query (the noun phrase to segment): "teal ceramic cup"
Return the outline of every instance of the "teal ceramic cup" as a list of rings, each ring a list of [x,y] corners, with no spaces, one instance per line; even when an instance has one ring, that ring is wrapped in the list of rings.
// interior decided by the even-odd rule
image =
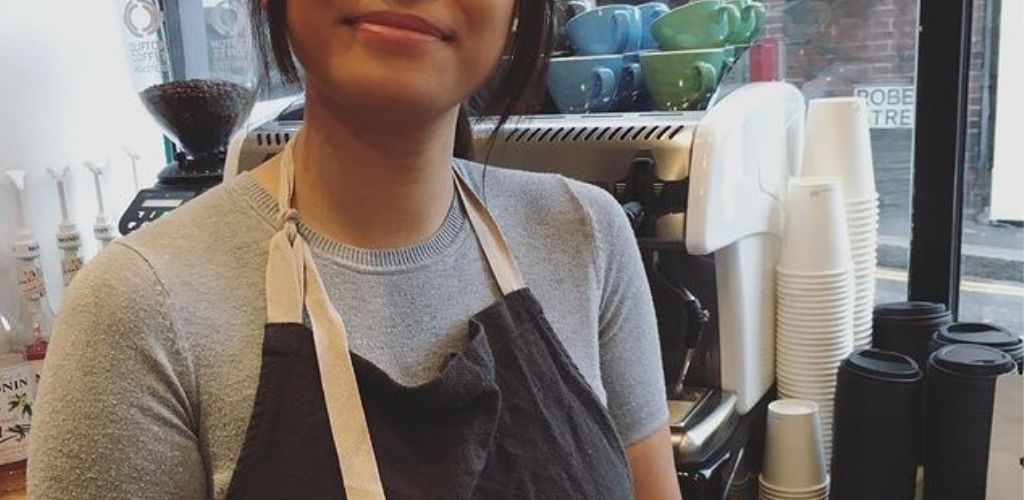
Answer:
[[[666,4],[659,2],[651,2],[636,6],[639,13],[642,33],[640,46],[640,50],[646,50],[657,49],[658,45],[651,32],[651,26],[653,22],[670,10]]]
[[[740,21],[734,28],[727,40],[728,43],[739,45],[748,45],[754,42],[762,33],[765,25],[766,17],[766,7],[759,2],[751,0],[726,0],[726,3],[734,7],[738,10],[740,17]]]
[[[623,55],[624,68],[620,75],[617,94],[611,111],[639,111],[641,106],[640,104],[646,91],[642,70],[640,63],[640,54],[643,52],[630,52]]]
[[[583,55],[619,54],[639,49],[642,33],[639,12],[636,7],[628,5],[607,5],[580,13],[565,23],[565,32],[576,54]]]
[[[718,84],[722,69],[726,62],[724,51],[720,49],[703,49],[698,50],[659,52],[641,54],[640,59],[646,87],[655,106],[661,111],[678,111],[699,109],[711,96]]]
[[[721,0],[700,0],[674,9],[663,15],[651,24],[651,33],[661,49],[666,51],[693,50],[723,47],[740,23],[740,15],[737,9]]]
[[[626,63],[622,54],[615,55],[585,56],[554,58],[550,61],[547,79],[548,90],[559,112],[570,114],[598,112],[606,112],[634,93],[636,85],[641,85],[640,67],[637,63]]]

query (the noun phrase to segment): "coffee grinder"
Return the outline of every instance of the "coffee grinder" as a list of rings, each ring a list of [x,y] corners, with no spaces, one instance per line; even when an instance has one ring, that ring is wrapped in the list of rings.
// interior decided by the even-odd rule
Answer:
[[[248,2],[240,0],[116,0],[126,55],[135,88],[145,107],[173,143],[173,161],[159,172],[156,186],[140,191],[120,220],[119,229],[122,234],[127,234],[156,219],[219,183],[222,179],[227,144],[232,134],[246,122],[256,97],[257,83],[250,32]]]

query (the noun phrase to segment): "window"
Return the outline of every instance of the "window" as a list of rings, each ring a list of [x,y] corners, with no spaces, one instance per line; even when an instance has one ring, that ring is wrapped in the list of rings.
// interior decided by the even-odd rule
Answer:
[[[876,303],[907,300],[908,249],[910,244],[912,171],[914,143],[918,9],[920,0],[767,0],[768,14],[766,33],[762,43],[778,45],[782,79],[797,86],[808,100],[821,97],[860,96],[867,100],[877,190],[879,194],[880,218]]]
[[[964,167],[960,297],[959,316],[962,321],[984,321],[999,324],[1017,333],[1024,332],[1024,198],[1024,145],[1020,140],[1024,122],[1024,110],[1019,90],[1024,87],[1024,62],[1010,49],[1023,45],[1024,41],[1019,30],[1012,29],[1014,22],[1024,14],[1024,4],[1018,1],[988,0],[973,0],[966,145]],[[1000,30],[1000,25],[1011,28]]]

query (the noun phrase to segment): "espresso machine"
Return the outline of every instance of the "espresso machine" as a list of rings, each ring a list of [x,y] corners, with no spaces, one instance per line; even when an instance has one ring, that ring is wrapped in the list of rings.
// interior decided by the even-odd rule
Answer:
[[[515,116],[494,135],[495,121],[482,119],[473,126],[476,161],[500,167],[559,174],[600,186],[614,195],[633,224],[655,300],[670,413],[670,425],[680,485],[687,500],[742,498],[753,489],[762,452],[759,436],[774,379],[775,268],[783,225],[782,204],[788,179],[798,173],[804,125],[805,100],[797,89],[782,82],[746,84],[720,99],[708,111]],[[301,114],[293,110],[237,139],[228,147],[226,178],[253,168],[278,152],[301,125]]]

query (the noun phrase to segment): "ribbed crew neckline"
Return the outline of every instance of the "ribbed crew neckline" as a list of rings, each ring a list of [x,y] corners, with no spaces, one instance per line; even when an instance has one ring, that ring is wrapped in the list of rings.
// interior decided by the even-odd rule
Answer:
[[[391,249],[367,249],[355,247],[333,240],[309,227],[300,220],[298,227],[300,233],[315,252],[320,253],[344,265],[362,270],[384,272],[401,270],[425,264],[443,255],[453,248],[464,235],[467,225],[466,217],[457,196],[453,196],[452,202],[446,216],[441,225],[428,239],[410,246]],[[271,226],[278,227],[277,218],[278,208],[276,198],[254,179],[250,173],[246,172],[239,175],[233,186]]]

